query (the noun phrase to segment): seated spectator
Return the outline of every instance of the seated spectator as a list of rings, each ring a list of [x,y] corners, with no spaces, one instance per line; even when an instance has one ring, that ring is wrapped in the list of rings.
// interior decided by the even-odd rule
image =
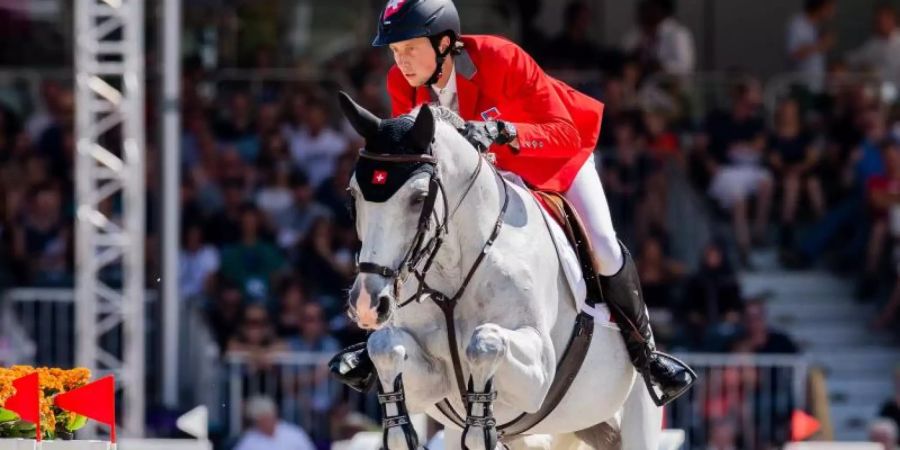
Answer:
[[[882,158],[885,170],[884,174],[871,175],[866,182],[867,197],[872,219],[872,225],[870,230],[869,247],[867,262],[867,267],[873,275],[878,269],[884,252],[890,241],[889,217],[900,205],[900,142],[889,140],[882,145]]]
[[[208,233],[207,237],[211,243],[220,246],[237,242],[241,237],[241,218],[242,206],[244,203],[244,194],[243,183],[241,179],[227,179],[222,182],[223,198],[224,202],[221,210],[213,214],[209,219],[205,228]]]
[[[342,226],[352,226],[353,222],[350,216],[349,206],[352,199],[347,189],[355,167],[356,155],[354,152],[346,152],[337,159],[333,174],[319,185],[315,195],[316,201],[330,210],[335,223]]]
[[[287,348],[293,352],[309,352],[329,354],[333,354],[341,349],[340,343],[327,332],[327,325],[322,307],[315,303],[306,303],[301,307],[300,324],[300,333],[287,339]],[[334,385],[328,386],[329,375],[327,366],[321,365],[309,370],[303,370],[293,380],[293,385],[289,387],[289,391],[299,396],[301,402],[309,402],[309,407],[318,412],[327,411],[332,405],[337,392],[333,391]]]
[[[292,203],[293,197],[290,184],[292,175],[292,171],[289,165],[282,164],[272,167],[264,173],[263,185],[257,192],[255,198],[255,204],[266,214],[267,222],[274,229],[279,230],[286,225],[292,208]]]
[[[243,317],[244,307],[244,299],[242,290],[234,283],[217,277],[214,284],[214,289],[210,296],[210,300],[207,306],[207,319],[219,349],[223,354],[226,350],[228,342],[240,324]]]
[[[249,164],[255,162],[259,154],[260,140],[254,120],[254,115],[249,94],[242,92],[236,92],[231,97],[228,108],[224,109],[225,115],[216,123],[215,132],[218,140],[226,146],[233,146],[242,160]]]
[[[604,161],[602,165],[602,177],[604,181],[604,188],[617,229],[623,231],[623,238],[627,243],[636,241],[636,236],[631,235],[637,220],[638,205],[643,198],[646,181],[654,170],[654,166],[647,153],[643,137],[638,134],[636,119],[630,115],[625,115],[616,122],[611,134],[614,135],[614,146],[612,156]]]
[[[878,74],[882,79],[900,86],[900,30],[897,26],[897,13],[892,5],[885,3],[877,5],[874,16],[872,35],[861,47],[849,53],[846,59],[855,70],[871,70]]]
[[[900,429],[900,364],[894,370],[893,376],[894,388],[893,396],[883,403],[879,412],[879,417],[887,419],[893,422],[896,427]]]
[[[226,349],[228,353],[235,352],[244,353],[249,360],[250,368],[254,371],[269,371],[272,367],[271,353],[284,351],[288,348],[283,341],[277,339],[272,321],[266,308],[262,304],[250,304],[245,308],[240,323],[228,341]]]
[[[71,268],[69,263],[71,255],[71,231],[67,221],[62,217],[62,199],[59,189],[49,184],[42,184],[33,189],[28,197],[24,215],[19,227],[14,228],[13,254],[18,260],[27,261],[27,269],[31,283],[43,286],[58,286],[71,280]]]
[[[310,177],[310,181],[313,186],[318,186],[335,171],[336,160],[348,149],[349,143],[347,139],[328,125],[328,112],[325,104],[317,100],[311,99],[306,102],[302,125],[298,128],[288,126],[285,131],[289,144],[294,163]]]
[[[252,428],[245,431],[233,450],[316,450],[315,446],[306,432],[296,425],[279,420],[277,406],[271,398],[259,396],[247,399],[246,416],[253,423]]]
[[[284,259],[276,247],[265,239],[265,234],[261,212],[254,206],[245,204],[240,213],[241,241],[222,247],[222,256],[221,271],[224,277],[241,285],[247,294],[253,298],[261,300],[267,298],[269,294],[269,282],[272,276],[284,267]]]
[[[638,5],[637,17],[638,21],[637,27],[626,34],[623,43],[623,49],[626,53],[635,55],[649,72],[661,71],[667,74],[676,75],[687,75],[694,71],[696,60],[696,51],[693,36],[689,29],[677,21],[674,17],[674,0],[642,0]]]
[[[898,437],[898,427],[893,421],[886,419],[876,419],[869,425],[868,432],[870,441],[876,443],[881,444],[885,450],[896,450],[898,447],[897,441]]]
[[[284,249],[292,248],[299,242],[305,240],[310,229],[317,219],[331,216],[331,212],[324,206],[315,201],[315,192],[306,174],[298,170],[292,174],[290,182],[292,193],[292,203],[285,216],[284,221],[279,224],[277,240],[280,247]]]
[[[655,162],[661,165],[665,165],[668,161],[678,157],[680,152],[680,145],[678,136],[670,129],[669,122],[665,114],[660,111],[649,110],[643,113],[643,121],[647,136],[647,146],[649,151]]]
[[[682,264],[674,260],[668,259],[664,252],[663,244],[658,237],[651,236],[643,241],[637,259],[637,265],[645,301],[648,307],[670,311],[674,304],[673,294],[677,284],[685,274],[686,270]]]
[[[300,328],[302,320],[302,314],[304,305],[309,301],[308,297],[307,288],[300,278],[295,276],[289,276],[282,283],[278,290],[278,310],[276,327],[278,336],[284,338],[290,336],[294,336],[300,333]]]
[[[285,138],[279,133],[272,133],[264,137],[259,157],[256,162],[257,168],[264,173],[268,171],[276,170],[281,165],[287,164],[292,166],[291,158]]]
[[[306,238],[300,245],[296,266],[298,270],[306,279],[315,280],[317,290],[319,294],[339,298],[343,297],[342,293],[352,282],[352,278],[355,272],[355,263],[352,253],[338,252],[337,240],[335,236],[335,227],[332,221],[326,217],[320,217],[312,224]]]
[[[733,350],[739,352],[747,352],[759,354],[790,354],[799,352],[798,348],[791,338],[785,334],[771,328],[768,323],[764,300],[754,299],[746,303],[743,314],[743,337],[735,343]]]
[[[592,27],[592,15],[589,7],[586,2],[579,0],[569,1],[565,8],[563,19],[563,25],[561,33],[548,42],[546,49],[546,68],[557,70],[563,69],[582,70],[599,69],[602,64],[609,64],[609,58],[604,55],[599,46],[590,40],[589,33]]]
[[[816,171],[818,163],[818,151],[814,145],[811,137],[804,129],[798,103],[790,98],[781,103],[776,114],[774,133],[769,137],[770,163],[776,175],[783,185],[781,220],[781,244],[784,249],[793,242],[794,224],[802,193],[806,193],[818,218],[824,216],[826,206],[823,189]]]
[[[709,439],[709,443],[704,450],[737,450],[740,446],[738,440],[738,431],[733,419],[727,418],[718,418],[712,421]]]
[[[685,332],[688,346],[698,350],[713,351],[723,351],[727,343],[736,332],[743,306],[739,284],[736,274],[726,259],[723,247],[717,243],[709,243],[704,249],[698,271],[688,279],[684,296],[684,308],[686,316]]]
[[[208,282],[211,275],[218,271],[220,262],[218,250],[213,246],[208,244],[205,240],[203,228],[197,224],[189,224],[182,234],[182,246],[179,259],[179,277],[180,295],[183,300],[193,299],[207,292]]]
[[[749,268],[749,254],[753,241],[760,241],[764,239],[773,191],[772,176],[764,166],[765,128],[761,113],[762,93],[757,80],[746,80],[738,84],[733,93],[733,104],[730,112],[713,112],[706,122],[706,130],[710,137],[710,149],[712,158],[707,162],[712,175],[709,192],[722,208],[730,213],[735,235],[739,248],[741,263]],[[750,220],[750,201],[755,196],[756,206],[751,235]]]

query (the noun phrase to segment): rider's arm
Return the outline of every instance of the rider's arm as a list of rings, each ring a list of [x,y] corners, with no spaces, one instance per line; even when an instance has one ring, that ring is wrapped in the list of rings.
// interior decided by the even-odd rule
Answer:
[[[581,150],[580,136],[565,105],[558,95],[552,79],[546,75],[531,57],[515,44],[510,43],[496,49],[496,55],[486,54],[481,63],[485,65],[483,74],[499,74],[489,80],[489,92],[501,92],[506,99],[510,99],[531,115],[530,123],[522,123],[514,122],[517,130],[517,149],[506,146],[495,146],[491,149],[499,153],[516,153],[529,156],[564,157],[573,155]]]
[[[387,81],[387,86],[391,103],[391,117],[396,117],[408,113],[413,109],[415,98],[415,89],[411,87],[402,74],[398,67],[394,64],[388,72]]]

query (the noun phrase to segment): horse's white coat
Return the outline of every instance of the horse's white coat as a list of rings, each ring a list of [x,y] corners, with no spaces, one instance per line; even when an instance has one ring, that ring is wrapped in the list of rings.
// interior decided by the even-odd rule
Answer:
[[[477,391],[492,377],[499,396],[494,405],[494,416],[501,425],[524,412],[534,412],[540,407],[554,378],[556,364],[570,337],[577,304],[538,206],[524,189],[511,185],[509,206],[503,229],[455,310],[455,320],[465,379],[472,375]],[[651,403],[642,383],[635,383],[635,372],[618,331],[597,323],[588,357],[561,404],[530,433],[564,436],[609,421],[621,424],[623,449],[654,449],[662,411]],[[446,448],[460,445],[461,432],[432,405],[447,397],[458,413],[465,414],[453,374],[444,318],[439,308],[429,299],[395,311],[391,319],[369,337],[368,348],[385,392],[392,392],[395,378],[402,373],[409,412],[425,412],[448,427]],[[452,297],[491,233],[502,202],[502,190],[492,170],[485,166],[467,197],[449,222],[449,233],[428,277],[429,285]],[[363,244],[359,260],[397,268],[415,231],[418,214],[410,205],[413,196],[420,194],[424,174],[411,180],[386,203],[372,203],[357,199],[358,225]],[[458,203],[480,157],[454,129],[438,119],[433,150],[451,208]],[[364,284],[358,279],[350,296],[365,290],[381,291],[391,280],[373,281],[381,276],[368,274]],[[389,432],[388,447],[405,448],[400,429]],[[483,446],[478,429],[465,440],[469,449],[480,450]],[[402,287],[402,299],[414,293],[415,283],[411,281]],[[443,204],[436,202],[437,217],[444,217]]]

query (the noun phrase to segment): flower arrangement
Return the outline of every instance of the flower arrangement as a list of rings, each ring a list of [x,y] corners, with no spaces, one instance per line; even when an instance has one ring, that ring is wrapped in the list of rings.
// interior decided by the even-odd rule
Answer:
[[[34,438],[35,425],[19,420],[18,416],[11,411],[2,408],[6,401],[16,393],[12,381],[37,372],[40,389],[40,412],[42,433],[44,439],[72,439],[75,431],[83,427],[87,419],[83,416],[64,411],[54,404],[54,397],[59,394],[79,388],[87,384],[91,375],[89,369],[79,368],[68,370],[54,368],[35,368],[28,366],[14,366],[10,368],[0,368],[0,438]]]

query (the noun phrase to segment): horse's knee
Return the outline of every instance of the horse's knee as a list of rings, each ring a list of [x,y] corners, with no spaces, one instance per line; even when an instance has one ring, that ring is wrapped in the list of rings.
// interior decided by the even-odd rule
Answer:
[[[508,350],[508,344],[500,326],[493,324],[484,324],[479,326],[475,329],[466,351],[466,356],[469,362],[475,367],[494,366],[505,356]]]
[[[402,364],[407,358],[407,351],[402,340],[394,333],[389,329],[382,329],[372,334],[367,341],[367,347],[369,355],[383,383],[392,383],[397,374],[400,373]]]

